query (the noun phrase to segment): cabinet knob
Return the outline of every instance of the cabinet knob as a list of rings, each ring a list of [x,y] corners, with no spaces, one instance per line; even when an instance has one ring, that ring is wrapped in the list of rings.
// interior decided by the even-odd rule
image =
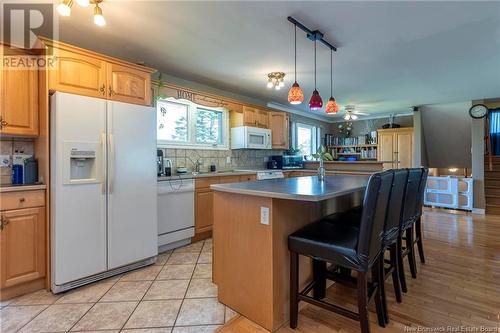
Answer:
[[[0,119],[0,129],[2,129],[2,128],[7,126],[8,125],[8,121],[7,123],[1,116]]]
[[[22,196],[19,200],[20,203],[24,203],[25,202],[25,198],[23,197]]]
[[[8,219],[6,219],[3,215],[0,219],[0,231],[2,231],[9,223]]]

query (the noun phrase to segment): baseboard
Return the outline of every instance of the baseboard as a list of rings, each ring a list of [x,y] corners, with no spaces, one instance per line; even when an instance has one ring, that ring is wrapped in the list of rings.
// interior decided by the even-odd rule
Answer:
[[[485,215],[485,209],[475,208],[473,208],[472,211],[473,214],[484,215]]]

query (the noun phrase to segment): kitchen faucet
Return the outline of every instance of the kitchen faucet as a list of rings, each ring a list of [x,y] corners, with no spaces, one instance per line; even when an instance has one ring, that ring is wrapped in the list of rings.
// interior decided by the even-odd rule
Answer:
[[[200,172],[200,166],[203,165],[203,161],[202,163],[201,159],[197,159],[195,163],[195,172],[198,173]]]

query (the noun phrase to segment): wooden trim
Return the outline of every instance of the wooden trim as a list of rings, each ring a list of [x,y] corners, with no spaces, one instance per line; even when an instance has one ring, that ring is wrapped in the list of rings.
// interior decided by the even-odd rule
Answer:
[[[69,51],[87,56],[91,56],[100,59],[116,64],[152,74],[158,70],[145,66],[136,64],[113,57],[109,56],[86,49],[58,41],[52,40],[45,37],[39,37],[39,39],[45,46],[49,46],[55,48]]]
[[[14,297],[32,292],[39,290],[44,288],[46,279],[45,278],[41,278],[36,280],[27,282],[25,283],[0,290],[0,301],[8,300]]]
[[[213,237],[212,236],[212,230],[209,230],[207,231],[195,234],[196,235],[191,238],[191,243],[193,243]]]

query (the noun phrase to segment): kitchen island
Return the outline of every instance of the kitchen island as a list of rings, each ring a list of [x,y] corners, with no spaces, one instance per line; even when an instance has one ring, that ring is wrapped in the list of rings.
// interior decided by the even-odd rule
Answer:
[[[214,191],[213,266],[213,278],[218,287],[218,295],[219,301],[270,331],[275,331],[289,320],[289,255],[287,243],[288,235],[306,225],[332,213],[345,210],[361,203],[368,176],[337,175],[327,176],[324,182],[320,182],[316,176],[269,180],[265,181],[211,185]],[[301,258],[301,286],[306,284],[310,277],[311,266],[308,258]]]

